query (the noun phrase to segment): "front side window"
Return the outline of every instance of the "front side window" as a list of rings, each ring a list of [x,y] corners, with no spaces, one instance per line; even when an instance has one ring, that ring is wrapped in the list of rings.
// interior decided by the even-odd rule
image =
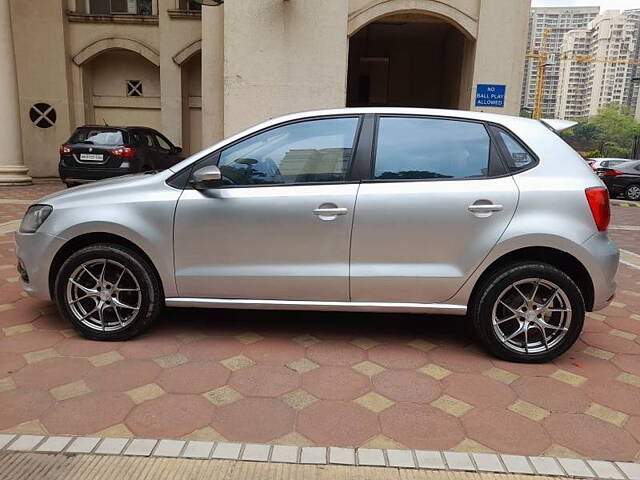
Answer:
[[[380,180],[458,179],[484,177],[488,175],[489,163],[490,139],[483,124],[454,120],[426,118],[384,117],[379,120],[374,178]]]
[[[153,138],[149,133],[142,131],[136,131],[133,135],[136,146],[144,148],[156,148],[154,143]]]
[[[498,134],[502,140],[506,148],[508,154],[505,160],[506,160],[507,166],[510,172],[517,172],[525,169],[534,164],[536,160],[522,145],[504,130],[498,130]]]
[[[313,120],[295,123],[274,128],[229,147],[220,154],[219,165],[225,184],[234,185],[286,184],[345,181],[352,155],[359,119],[356,117]]]

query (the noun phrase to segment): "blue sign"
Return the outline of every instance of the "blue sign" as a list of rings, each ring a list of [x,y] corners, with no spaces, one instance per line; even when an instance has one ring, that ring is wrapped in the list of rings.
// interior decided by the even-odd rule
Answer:
[[[476,94],[476,107],[494,107],[503,108],[505,103],[506,85],[478,84]]]

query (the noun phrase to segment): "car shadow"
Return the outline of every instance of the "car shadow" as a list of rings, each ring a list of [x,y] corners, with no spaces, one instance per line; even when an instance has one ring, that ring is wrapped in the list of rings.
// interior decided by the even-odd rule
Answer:
[[[469,320],[464,316],[387,313],[314,311],[218,309],[182,308],[166,308],[149,335],[153,335],[153,331],[163,331],[170,330],[176,333],[198,332],[210,336],[223,336],[254,332],[266,337],[296,336],[308,334],[322,339],[351,340],[358,337],[366,337],[376,340],[399,342],[408,342],[418,338],[440,345],[444,344],[462,346],[476,343]]]

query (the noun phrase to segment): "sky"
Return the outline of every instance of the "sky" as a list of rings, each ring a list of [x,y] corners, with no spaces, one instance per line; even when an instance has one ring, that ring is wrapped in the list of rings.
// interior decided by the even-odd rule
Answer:
[[[602,10],[606,9],[621,10],[635,8],[640,8],[640,0],[532,0],[532,7],[539,7],[570,6],[600,6]]]

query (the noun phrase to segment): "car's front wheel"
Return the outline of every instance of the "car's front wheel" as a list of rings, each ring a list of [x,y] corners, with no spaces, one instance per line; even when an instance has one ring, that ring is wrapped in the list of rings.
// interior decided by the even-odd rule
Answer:
[[[640,184],[633,184],[628,186],[627,186],[625,190],[625,197],[629,200],[640,200]]]
[[[573,280],[560,270],[548,264],[536,262],[528,262],[519,264],[512,264],[494,272],[479,286],[478,291],[472,303],[470,312],[476,333],[485,346],[496,356],[509,361],[536,363],[548,361],[567,351],[575,342],[579,336],[583,326],[585,313],[584,301],[581,292]]]
[[[139,334],[149,326],[158,315],[162,305],[162,290],[155,271],[143,257],[131,249],[115,244],[96,244],[81,249],[70,256],[63,264],[58,273],[55,284],[55,292],[56,302],[61,313],[84,337],[97,340],[124,340]]]

